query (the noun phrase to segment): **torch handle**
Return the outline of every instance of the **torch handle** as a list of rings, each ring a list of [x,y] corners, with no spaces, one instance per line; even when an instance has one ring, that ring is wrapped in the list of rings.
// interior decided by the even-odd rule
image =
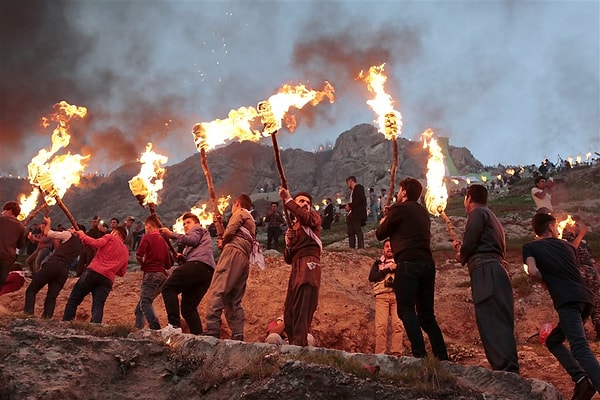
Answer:
[[[395,181],[397,172],[398,160],[398,148],[397,141],[396,137],[392,137],[393,160],[390,172],[390,183],[388,195],[386,199],[386,206],[390,206],[392,202],[395,192]]]
[[[43,205],[37,208],[37,209],[30,213],[28,217],[22,222],[24,226],[27,226],[31,221],[38,214],[43,210],[48,207],[47,204],[44,203]]]
[[[216,196],[214,188],[214,184],[211,172],[208,165],[206,151],[203,146],[200,150],[201,164],[207,183],[209,194],[210,199],[213,207],[213,211],[216,216],[221,216],[221,214],[217,203]],[[216,218],[215,226],[217,231],[218,238],[222,238],[225,230],[223,225],[222,218]]]
[[[80,231],[79,226],[71,213],[62,200],[58,195],[54,196],[54,197],[58,205],[63,211],[64,212],[71,223],[74,229],[78,231],[79,229]]]
[[[278,171],[280,178],[282,187],[287,190],[288,189],[287,180],[286,180],[281,161],[278,143],[276,135],[277,135],[277,130],[269,135],[271,136],[274,153],[275,160]],[[284,206],[284,214],[285,218],[288,228],[292,228],[291,219],[288,212]]]
[[[454,241],[458,240],[458,239],[454,226],[452,222],[443,209],[440,212],[440,217],[444,220],[452,241]]]
[[[150,212],[151,215],[155,217],[159,225],[159,228],[163,226],[159,216],[156,213],[155,208],[155,204],[151,203],[148,204],[148,205]],[[177,252],[173,246],[173,245],[168,237],[162,236],[166,243],[169,249],[169,250],[175,259],[177,258]]]

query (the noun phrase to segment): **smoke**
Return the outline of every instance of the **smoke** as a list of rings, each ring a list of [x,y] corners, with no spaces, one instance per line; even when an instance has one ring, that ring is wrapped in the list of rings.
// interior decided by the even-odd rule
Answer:
[[[89,108],[85,120],[72,122],[71,153],[91,154],[89,170],[114,167],[137,159],[149,141],[174,163],[195,152],[190,133],[193,124],[226,117],[229,110],[254,105],[274,94],[283,83],[302,84],[319,90],[327,80],[334,86],[336,100],[293,111],[298,123],[295,134],[281,136],[280,145],[306,148],[334,140],[347,128],[376,119],[366,101],[373,96],[357,77],[361,70],[386,62],[387,90],[404,118],[403,136],[415,140],[426,127],[451,138],[451,145],[468,147],[482,162],[523,162],[552,156],[557,150],[572,153],[577,147],[594,152],[600,144],[599,95],[598,4],[591,2],[560,3],[526,2],[439,3],[421,2],[249,2],[239,1],[215,2],[120,1],[102,2],[3,0],[0,4],[0,173],[24,171],[31,157],[50,144],[51,129],[42,130],[38,122],[60,100]]]

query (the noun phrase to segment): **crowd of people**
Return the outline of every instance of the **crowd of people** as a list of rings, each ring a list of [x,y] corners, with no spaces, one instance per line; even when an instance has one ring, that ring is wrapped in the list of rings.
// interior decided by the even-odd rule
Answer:
[[[36,245],[26,262],[33,277],[26,291],[24,311],[34,315],[36,295],[45,285],[49,286],[41,318],[52,318],[58,294],[64,286],[70,269],[75,264],[78,278],[67,301],[62,319],[69,322],[75,318],[77,308],[88,294],[92,294],[91,323],[101,323],[105,303],[116,277],[126,274],[130,253],[134,253],[143,273],[139,301],[134,312],[136,328],[158,330],[165,336],[183,332],[182,316],[191,334],[222,337],[222,316],[230,327],[232,339],[243,341],[246,316],[242,306],[251,260],[257,251],[257,224],[251,197],[241,193],[234,201],[224,232],[215,242],[221,253],[216,262],[210,233],[192,212],[183,214],[184,233],[176,233],[165,227],[152,214],[134,228],[134,217],[127,217],[122,225],[115,217],[107,227],[97,216],[92,219],[92,228],[86,232],[83,226],[53,231],[48,217],[37,227],[39,232],[28,232],[16,218],[20,210],[17,202],[5,203],[0,220],[0,294],[8,282],[18,281],[22,274],[9,280],[17,249],[23,247],[27,238]],[[349,191],[344,210],[349,249],[365,248],[363,228],[370,217],[378,224],[375,233],[384,251],[373,263],[367,278],[372,284],[375,309],[375,352],[399,356],[405,354],[404,335],[410,344],[410,354],[417,358],[428,357],[423,332],[428,336],[432,356],[441,361],[449,359],[446,343],[434,312],[436,268],[431,247],[431,217],[421,201],[424,188],[418,180],[410,177],[400,180],[397,193],[366,191],[354,175],[345,179]],[[524,245],[522,258],[531,278],[543,282],[549,291],[560,321],[546,339],[545,345],[569,374],[575,385],[573,399],[589,399],[600,390],[600,366],[585,337],[584,323],[590,317],[600,339],[600,277],[584,237],[587,232],[583,223],[566,229],[561,240],[551,198],[555,187],[552,180],[539,176],[530,192],[536,209],[531,225],[537,239]],[[463,202],[467,217],[463,237],[452,242],[457,261],[468,269],[476,323],[486,357],[492,369],[519,374],[519,362],[516,343],[513,290],[506,268],[506,244],[503,226],[488,206],[489,191],[484,184],[471,184],[466,188]],[[322,229],[330,229],[334,214],[332,200],[328,198],[322,211],[316,212],[311,194],[304,191],[292,195],[286,188],[278,188],[279,201],[273,201],[264,219],[267,225],[267,249],[277,249],[282,235],[284,260],[291,268],[282,316],[270,322],[265,339],[267,343],[305,346],[316,345],[310,329],[318,303],[321,280]],[[159,295],[163,296],[168,322],[163,328],[152,305]],[[207,300],[205,329],[198,313],[198,305],[205,296]]]

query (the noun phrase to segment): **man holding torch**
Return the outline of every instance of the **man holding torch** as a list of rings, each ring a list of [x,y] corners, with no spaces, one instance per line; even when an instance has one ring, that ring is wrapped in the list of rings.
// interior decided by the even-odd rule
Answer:
[[[559,323],[546,338],[546,346],[576,383],[572,399],[591,399],[596,392],[600,392],[600,364],[590,347],[585,333],[584,324],[594,308],[594,300],[591,292],[580,273],[575,248],[569,243],[558,238],[558,225],[554,216],[541,212],[532,217],[532,227],[538,239],[523,245],[523,260],[527,267],[528,274],[534,279],[543,283],[548,290],[559,317]],[[569,343],[570,349],[564,345],[565,338]]]
[[[282,187],[278,191],[285,207],[293,216],[291,225],[285,235],[285,243],[284,258],[286,262],[292,265],[284,307],[284,317],[285,331],[291,345],[308,346],[307,336],[318,302],[321,277],[321,269],[320,258],[322,250],[322,244],[320,239],[321,223],[321,218],[318,212],[311,209],[312,198],[307,192],[299,192],[293,199],[288,190]]]
[[[197,308],[208,289],[215,269],[215,264],[210,233],[200,223],[199,217],[191,212],[186,212],[182,217],[185,234],[174,233],[166,227],[158,228],[161,235],[174,239],[177,243],[185,246],[182,254],[177,257],[185,262],[179,261],[181,265],[173,271],[162,287],[162,294],[168,319],[168,325],[162,329],[162,335],[167,336],[174,333],[182,333],[181,326],[179,300],[178,296],[181,292],[181,314],[185,320],[192,334],[199,335],[203,333],[201,322]]]
[[[246,288],[246,284],[249,274],[250,259],[256,239],[256,227],[254,219],[249,210],[254,206],[248,194],[242,194],[237,197],[232,206],[232,215],[223,234],[222,238],[217,239],[217,246],[222,249],[209,290],[206,311],[207,335],[220,338],[221,316],[223,312],[231,329],[233,340],[244,340],[245,314],[241,304]],[[220,214],[215,218],[221,218]]]
[[[507,272],[504,266],[505,246],[505,237],[503,228],[500,222],[494,214],[487,206],[488,193],[486,188],[482,185],[475,184],[468,187],[464,201],[467,217],[463,241],[457,240],[453,241],[453,248],[461,265],[467,265],[470,277],[471,288],[477,325],[487,359],[492,369],[518,373],[519,368],[514,329],[514,304],[512,286]]]
[[[51,225],[51,221],[49,217],[44,217],[43,234],[49,238],[59,240],[60,244],[57,248],[42,264],[43,267],[33,277],[26,291],[24,310],[26,314],[34,315],[36,295],[46,284],[48,286],[42,318],[52,318],[54,313],[56,303],[56,299],[68,278],[70,266],[77,257],[82,253],[83,247],[81,241],[77,235],[73,234],[69,230],[63,231],[54,231],[50,229]],[[79,224],[79,230],[84,231],[86,228]]]
[[[422,330],[426,332],[429,338],[433,354],[438,360],[448,360],[447,348],[440,328],[436,320],[434,312],[434,298],[436,269],[430,246],[431,237],[429,212],[418,202],[422,192],[422,185],[418,180],[410,177],[399,181],[398,202],[387,208],[376,232],[376,236],[380,241],[389,238],[395,261],[397,265],[394,282],[394,290],[396,294],[397,308],[398,315],[402,321],[408,338],[411,343],[412,355],[417,358],[423,358],[427,355]]]

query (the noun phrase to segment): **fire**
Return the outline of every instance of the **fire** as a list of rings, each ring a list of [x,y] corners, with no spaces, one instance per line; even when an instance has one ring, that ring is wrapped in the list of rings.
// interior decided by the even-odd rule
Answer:
[[[163,187],[164,176],[166,171],[162,166],[168,161],[168,157],[158,154],[152,150],[152,143],[148,143],[145,151],[141,156],[139,160],[141,164],[141,169],[139,174],[132,178],[129,182],[129,186],[133,194],[139,201],[142,206],[150,204],[158,205],[158,193]]]
[[[430,156],[427,163],[427,171],[426,175],[427,181],[427,188],[425,196],[425,200],[428,211],[435,216],[439,216],[442,211],[444,211],[447,205],[448,194],[445,179],[445,170],[444,157],[442,149],[435,138],[433,138],[433,131],[429,128],[422,133],[423,144],[423,148],[429,148]]]
[[[510,175],[513,176],[515,174],[515,170],[512,168],[507,168],[505,172]]]
[[[56,196],[62,197],[71,186],[79,183],[81,173],[85,168],[89,156],[84,156],[77,154],[55,155],[60,150],[67,147],[70,141],[69,126],[70,120],[75,117],[83,118],[88,113],[86,108],[68,104],[66,101],[62,101],[54,106],[57,111],[49,117],[42,118],[42,125],[45,127],[49,126],[49,121],[56,121],[57,125],[52,134],[52,145],[50,150],[41,149],[28,165],[29,179],[31,184],[42,189],[45,195],[46,202],[50,205],[56,204]]]
[[[21,213],[17,217],[18,221],[22,221],[37,207],[37,201],[39,194],[39,190],[34,187],[32,191],[29,195],[21,194],[19,201],[21,209]]]
[[[379,127],[379,132],[383,133],[388,140],[396,138],[401,134],[402,122],[402,115],[393,108],[394,101],[390,95],[385,92],[384,86],[388,77],[384,74],[385,63],[379,66],[371,66],[367,75],[362,70],[359,75],[359,79],[363,79],[367,84],[369,91],[375,94],[375,98],[366,102],[374,110],[378,117],[376,121]]]
[[[592,152],[587,152],[585,158],[586,156],[585,160],[586,158],[586,162],[589,162],[590,159],[592,154],[590,153]]]
[[[218,209],[221,215],[222,215],[229,205],[230,199],[231,199],[231,195],[227,195],[226,197],[220,197],[218,200]]]
[[[309,89],[304,85],[293,86],[288,84],[283,85],[276,94],[272,95],[267,101],[259,103],[258,108],[250,107],[241,107],[236,110],[231,110],[225,120],[217,119],[213,121],[199,123],[194,126],[193,133],[196,146],[199,152],[203,147],[207,151],[229,140],[236,139],[240,141],[257,141],[280,129],[284,120],[288,129],[292,133],[296,126],[295,118],[286,118],[286,114],[292,106],[299,109],[307,104],[316,105],[326,98],[332,103],[334,99],[334,87],[326,81],[322,91]],[[253,121],[260,116],[263,120],[265,117],[270,118],[269,130],[265,129],[262,132],[252,128]],[[265,113],[268,108],[268,113]]]
[[[572,217],[571,215],[568,215],[565,219],[559,222],[557,226],[558,233],[558,237],[562,240],[562,234],[565,228],[568,226],[570,227],[575,226],[576,222]]]
[[[207,210],[208,205],[205,203],[198,206],[193,206],[190,210],[190,212],[197,216],[200,221],[200,224],[205,228],[212,224],[214,219],[214,213]],[[218,208],[221,214],[228,208],[231,196],[229,195],[225,197],[220,197],[218,200]],[[173,226],[173,232],[184,234],[183,221],[182,216],[177,219],[175,224]]]
[[[219,119],[209,122],[205,122],[196,124],[193,129],[194,138],[196,146],[199,152],[203,147],[206,151],[212,149],[228,140],[234,139],[255,141],[259,140],[262,136],[260,132],[251,128],[251,121],[257,117],[258,113],[254,107],[242,107],[238,109],[229,111],[228,118],[223,120]]]
[[[265,126],[263,132],[267,134],[273,133],[280,129],[286,113],[293,107],[300,109],[310,102],[311,105],[316,105],[327,97],[332,104],[334,101],[334,88],[327,80],[322,91],[318,91],[306,88],[305,85],[292,86],[288,84],[283,85],[277,93],[269,98],[266,102],[259,103],[257,107],[261,115],[261,120]],[[287,129],[292,133],[296,127],[296,122],[294,118],[286,118],[285,120]]]

